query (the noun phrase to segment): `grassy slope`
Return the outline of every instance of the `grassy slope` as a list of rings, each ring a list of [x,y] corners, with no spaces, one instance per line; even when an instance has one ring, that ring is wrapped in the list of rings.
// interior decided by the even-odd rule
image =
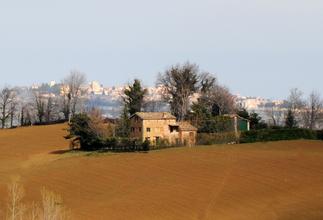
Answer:
[[[88,156],[68,154],[56,154],[50,153],[59,150],[66,149],[69,145],[62,137],[65,133],[63,124],[43,127],[23,128],[14,130],[0,131],[0,205],[2,209],[5,203],[6,185],[12,177],[19,175],[25,186],[27,195],[26,201],[39,200],[39,190],[44,186],[61,194],[76,219],[202,219],[323,219],[323,142],[313,141],[297,141],[226,146],[172,149],[145,153],[111,154]]]

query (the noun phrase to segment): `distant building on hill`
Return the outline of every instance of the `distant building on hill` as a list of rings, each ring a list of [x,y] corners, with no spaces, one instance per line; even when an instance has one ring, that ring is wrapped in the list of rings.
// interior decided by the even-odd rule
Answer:
[[[136,138],[143,141],[148,141],[153,144],[156,144],[160,141],[166,140],[171,144],[192,146],[196,144],[196,139],[197,129],[188,122],[177,122],[176,117],[167,112],[138,112],[130,117],[131,130],[130,137],[132,138]]]

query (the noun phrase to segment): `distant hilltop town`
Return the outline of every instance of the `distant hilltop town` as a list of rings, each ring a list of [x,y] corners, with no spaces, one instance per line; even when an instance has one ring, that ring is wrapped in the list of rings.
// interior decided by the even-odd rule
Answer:
[[[106,116],[114,118],[118,117],[120,112],[121,106],[120,102],[121,100],[122,94],[127,85],[119,86],[106,87],[98,81],[92,81],[81,88],[83,92],[82,96],[89,99],[88,105],[98,106],[102,109]],[[273,109],[277,111],[281,110],[281,114],[283,114],[283,110],[287,108],[287,102],[284,100],[272,100],[260,97],[250,97],[238,95],[235,95],[236,104],[240,107],[245,109],[249,111],[254,111],[260,114],[264,120],[270,120],[270,113]],[[35,84],[32,85],[31,88],[33,90],[42,92],[43,96],[54,97],[64,95],[64,85],[60,83],[56,83],[55,81],[50,81],[49,83]],[[148,93],[145,101],[153,102],[162,102],[162,95],[163,87],[147,87]],[[167,110],[167,106],[164,106],[160,103],[159,108],[162,108],[163,110]],[[197,94],[192,97],[192,101],[197,100],[198,96]]]

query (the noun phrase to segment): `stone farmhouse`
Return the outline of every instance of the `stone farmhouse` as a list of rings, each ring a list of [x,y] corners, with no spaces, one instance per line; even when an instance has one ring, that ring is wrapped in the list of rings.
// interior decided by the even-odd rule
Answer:
[[[130,137],[132,138],[136,138],[143,141],[150,141],[150,143],[155,144],[163,140],[167,140],[169,144],[179,145],[194,146],[196,142],[197,129],[188,122],[177,122],[176,117],[167,112],[138,112],[130,117],[130,124],[131,128]]]

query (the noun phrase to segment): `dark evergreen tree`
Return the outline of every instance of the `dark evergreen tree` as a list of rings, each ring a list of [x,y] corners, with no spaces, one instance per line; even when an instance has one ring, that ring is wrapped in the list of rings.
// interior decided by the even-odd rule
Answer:
[[[129,111],[125,105],[120,116],[120,118],[117,124],[116,133],[117,136],[122,137],[129,137],[130,131],[130,126]]]
[[[250,119],[248,118],[250,117],[248,112],[244,107],[243,109],[238,111],[237,114],[241,117],[246,119]]]
[[[96,147],[92,145],[92,141],[97,139],[91,130],[89,125],[90,123],[90,119],[87,114],[83,113],[79,114],[77,114],[72,118],[69,127],[69,132],[70,134],[65,138],[69,139],[73,139],[73,141],[79,141],[80,145],[81,150],[95,150],[92,148]]]
[[[141,86],[141,82],[137,79],[135,79],[133,84],[128,87],[124,92],[124,106],[125,104],[127,111],[128,109],[129,116],[141,111],[144,103],[144,98],[148,91]]]
[[[250,123],[250,128],[254,130],[259,129],[263,129],[268,127],[266,123],[261,120],[263,119],[259,116],[260,115],[254,112],[252,112],[249,117]]]
[[[297,122],[294,115],[292,110],[290,109],[289,108],[287,115],[285,123],[285,126],[288,128],[293,128],[297,127]]]

